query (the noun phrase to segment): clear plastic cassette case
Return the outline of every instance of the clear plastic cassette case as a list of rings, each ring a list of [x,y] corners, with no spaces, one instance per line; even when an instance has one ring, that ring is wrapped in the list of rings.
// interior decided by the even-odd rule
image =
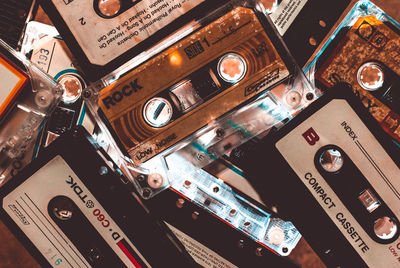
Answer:
[[[33,149],[39,129],[46,118],[54,109],[62,96],[63,90],[57,86],[53,80],[36,67],[20,53],[15,51],[0,39],[0,73],[3,82],[1,95],[0,126],[0,185],[7,181],[21,168],[31,161],[32,157]]]
[[[281,126],[321,95],[311,87],[287,50],[276,31],[266,16],[264,7],[258,1],[230,1],[189,27],[184,26],[185,31],[179,39],[175,34],[156,47],[157,54],[147,54],[147,58],[136,59],[142,63],[135,68],[113,73],[84,90],[83,95],[100,128],[95,138],[125,171],[144,199],[148,199],[167,188],[171,188],[270,249],[281,255],[288,255],[301,237],[292,223],[281,220],[272,212],[267,212],[256,202],[239,194],[210,168],[214,162],[252,138],[265,135]]]

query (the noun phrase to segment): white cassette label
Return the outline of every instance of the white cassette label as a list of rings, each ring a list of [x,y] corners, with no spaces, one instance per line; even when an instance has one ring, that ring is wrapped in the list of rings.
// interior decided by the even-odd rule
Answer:
[[[400,170],[348,103],[344,100],[333,100],[308,118],[275,144],[277,148],[320,205],[369,267],[400,267],[400,238],[389,244],[382,244],[374,241],[364,230],[318,171],[314,163],[314,159],[319,149],[324,146],[333,144],[343,149],[382,199],[391,209],[397,218],[400,218],[400,197],[399,193],[400,185]]]
[[[215,252],[205,246],[184,233],[171,225],[165,222],[167,225],[173,232],[176,236],[182,243],[185,247],[185,248],[195,261],[203,267],[208,268],[213,268],[217,267],[222,268],[236,268],[238,267],[225,259]]]
[[[149,268],[150,266],[144,258],[104,209],[89,191],[78,177],[63,159],[61,156],[57,156],[35,173],[27,180],[15,189],[3,199],[2,207],[53,267],[92,267],[75,246],[52,219],[49,215],[48,208],[50,200],[57,196],[64,196],[70,198],[78,207],[96,230],[120,259],[127,267],[140,267],[137,260],[131,255],[130,250],[134,250],[134,255],[138,255]]]
[[[283,0],[279,5],[277,9],[271,14],[270,13],[270,17],[278,31],[281,35],[284,35],[288,29],[300,12],[308,0]]]
[[[52,1],[71,31],[79,45],[92,64],[103,66],[142,42],[190,10],[206,0],[140,0],[132,7],[127,10],[120,13],[119,9],[123,8],[120,1],[109,1],[55,0]],[[115,17],[109,13],[120,14]],[[99,5],[95,8],[96,2]]]

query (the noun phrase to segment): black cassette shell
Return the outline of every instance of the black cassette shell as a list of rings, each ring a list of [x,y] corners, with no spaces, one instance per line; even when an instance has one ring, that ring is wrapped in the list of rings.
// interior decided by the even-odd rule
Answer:
[[[79,127],[75,130],[63,135],[42,151],[39,157],[33,161],[14,178],[0,189],[0,197],[3,204],[3,198],[28,179],[56,156],[61,156],[102,206],[119,227],[134,244],[150,265],[154,267],[164,267],[166,263],[174,264],[178,267],[197,267],[193,260],[183,248],[183,246],[162,222],[147,210],[133,192],[129,184],[121,173],[110,170],[102,175],[101,170],[108,165],[104,162],[112,163],[111,159],[104,153],[104,159],[98,152],[102,153],[101,149],[92,143],[90,136],[83,127]],[[11,230],[43,267],[51,266],[41,253],[2,208],[0,215],[1,219]],[[89,234],[82,230],[75,230],[86,239],[90,241],[90,237],[84,237]],[[78,249],[80,245],[75,245]]]
[[[325,263],[330,267],[363,267],[367,266],[342,233],[338,231],[336,226],[323,209],[316,201],[312,194],[305,188],[303,183],[297,179],[297,175],[280,153],[275,145],[280,139],[288,134],[301,123],[334,99],[343,99],[347,101],[391,157],[397,166],[400,166],[400,153],[389,137],[380,127],[359,100],[352,92],[351,85],[340,83],[312,104],[281,129],[260,141],[252,150],[246,153],[246,159],[241,161],[239,165],[245,172],[249,181],[259,193],[264,202],[274,201],[279,204],[279,210],[282,216],[292,221]],[[274,187],[270,187],[272,183]]]

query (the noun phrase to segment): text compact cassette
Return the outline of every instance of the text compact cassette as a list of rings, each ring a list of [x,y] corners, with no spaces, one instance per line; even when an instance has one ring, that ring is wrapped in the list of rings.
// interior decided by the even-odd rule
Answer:
[[[340,83],[275,133],[261,142],[252,153],[247,155],[248,161],[242,166],[247,172],[250,181],[264,199],[274,198],[280,205],[280,211],[295,223],[300,231],[329,266],[356,267],[368,266],[373,267],[383,266],[396,268],[400,265],[398,257],[400,204],[399,163],[399,152],[389,137],[379,126],[359,100],[352,92],[349,85]],[[273,182],[275,186],[272,192],[270,186]]]

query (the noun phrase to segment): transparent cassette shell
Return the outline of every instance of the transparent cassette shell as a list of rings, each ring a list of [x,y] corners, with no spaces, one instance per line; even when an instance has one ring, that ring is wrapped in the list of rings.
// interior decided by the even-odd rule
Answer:
[[[22,94],[13,101],[12,106],[7,112],[0,122],[0,185],[9,179],[12,173],[12,169],[11,165],[14,160],[23,158],[24,153],[32,147],[38,134],[38,130],[45,119],[54,110],[62,95],[63,91],[55,84],[53,80],[37,68],[32,63],[19,53],[15,51],[0,39],[0,50],[9,55],[9,61],[25,68],[22,71],[28,75],[28,79],[27,83],[22,90]],[[28,163],[20,163],[20,165],[24,165]]]
[[[130,71],[124,70],[113,73],[84,90],[83,95],[101,130],[94,138],[110,155],[119,166],[124,170],[143,198],[147,199],[170,187],[202,207],[281,255],[288,255],[300,239],[300,235],[292,224],[281,220],[259,208],[254,202],[245,199],[234,192],[232,188],[222,180],[206,172],[203,168],[240,145],[254,137],[267,134],[272,128],[279,128],[283,123],[292,118],[299,112],[320,96],[320,92],[312,88],[284,46],[279,39],[286,59],[285,64],[289,67],[290,71],[284,79],[274,83],[274,77],[272,72],[265,74],[262,79],[245,89],[258,94],[222,116],[210,119],[208,123],[162,152],[138,165],[129,157],[125,154],[115,139],[114,132],[101,114],[99,104],[100,92],[104,87],[108,87]],[[156,50],[160,55],[169,56],[163,50],[190,34],[192,30],[200,29],[221,16],[230,12],[236,8],[243,6],[257,10],[257,14],[262,14],[266,11],[258,2],[246,1],[232,1],[195,24],[190,25],[179,38],[175,35],[158,46]],[[137,59],[137,65],[156,54],[152,53]],[[275,38],[279,38],[277,32],[273,29]]]

